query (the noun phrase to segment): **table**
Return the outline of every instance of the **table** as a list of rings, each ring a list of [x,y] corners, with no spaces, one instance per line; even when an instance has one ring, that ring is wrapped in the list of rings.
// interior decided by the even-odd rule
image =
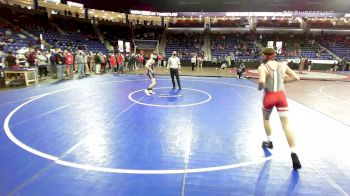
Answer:
[[[5,69],[4,71],[5,75],[10,73],[19,74],[23,74],[24,76],[25,82],[27,87],[30,84],[28,83],[35,82],[36,85],[38,85],[38,76],[37,69],[33,68],[17,68],[15,69]],[[34,79],[29,79],[28,75],[31,73],[34,73]]]

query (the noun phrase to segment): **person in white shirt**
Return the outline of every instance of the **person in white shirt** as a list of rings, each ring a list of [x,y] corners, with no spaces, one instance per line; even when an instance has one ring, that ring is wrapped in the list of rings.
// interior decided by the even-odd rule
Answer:
[[[196,64],[197,59],[196,54],[193,54],[193,55],[191,59],[192,71],[194,71],[194,68]]]
[[[172,56],[169,58],[167,68],[168,70],[170,67],[170,73],[172,81],[173,87],[174,90],[175,88],[175,83],[174,76],[176,76],[176,78],[179,90],[181,90],[181,86],[179,76],[179,71],[181,71],[181,67],[180,60],[177,56],[177,55],[176,51],[174,51]]]
[[[38,50],[36,58],[38,66],[39,72],[39,78],[42,78],[44,76],[45,79],[47,75],[47,69],[46,64],[47,66],[47,60],[45,56],[39,51]]]

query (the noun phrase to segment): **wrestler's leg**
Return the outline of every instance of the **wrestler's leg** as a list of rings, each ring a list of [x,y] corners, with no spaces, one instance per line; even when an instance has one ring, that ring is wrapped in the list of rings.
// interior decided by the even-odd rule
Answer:
[[[262,146],[262,147],[266,147],[272,149],[273,147],[271,136],[272,132],[272,130],[270,122],[270,117],[272,110],[263,109],[262,112],[263,110],[263,116],[264,128],[266,133],[267,139],[267,141],[263,141]]]
[[[287,114],[288,112],[289,111],[282,110],[282,111],[278,109],[280,111],[278,111],[283,130],[284,130],[286,138],[290,147],[291,151],[291,156],[294,170],[295,169],[300,169],[301,167],[301,166],[296,150],[295,137],[293,132],[290,127]]]

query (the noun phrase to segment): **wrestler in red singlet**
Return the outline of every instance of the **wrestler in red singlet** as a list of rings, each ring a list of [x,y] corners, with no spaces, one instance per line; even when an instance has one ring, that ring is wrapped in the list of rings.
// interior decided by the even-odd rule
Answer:
[[[270,116],[273,108],[276,107],[280,118],[281,123],[291,150],[291,156],[294,169],[300,169],[301,165],[298,157],[296,152],[295,141],[294,135],[289,126],[287,112],[288,114],[288,105],[284,89],[284,83],[299,80],[299,76],[295,74],[295,72],[289,68],[287,64],[275,61],[276,51],[272,48],[266,48],[262,50],[264,58],[264,63],[260,65],[258,70],[259,74],[259,85],[258,90],[264,90],[263,105],[263,110],[264,126],[266,133],[267,137],[267,141],[263,141],[262,147],[272,149],[273,145],[271,137],[271,133],[272,131],[270,123]]]

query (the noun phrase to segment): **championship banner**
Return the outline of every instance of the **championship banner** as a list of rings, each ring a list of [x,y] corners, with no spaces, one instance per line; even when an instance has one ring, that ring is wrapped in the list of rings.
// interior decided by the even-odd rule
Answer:
[[[69,6],[73,6],[81,8],[84,8],[84,4],[74,2],[68,1],[67,2],[68,7]]]
[[[123,41],[122,40],[118,40],[118,51],[120,52],[124,52],[123,43]]]
[[[269,48],[274,48],[274,41],[268,41],[267,46]]]
[[[276,50],[277,54],[281,54],[282,52],[282,44],[284,44],[280,41],[279,41],[277,42],[276,43],[277,52]]]
[[[131,52],[130,51],[130,42],[125,42],[125,48],[127,53]]]

